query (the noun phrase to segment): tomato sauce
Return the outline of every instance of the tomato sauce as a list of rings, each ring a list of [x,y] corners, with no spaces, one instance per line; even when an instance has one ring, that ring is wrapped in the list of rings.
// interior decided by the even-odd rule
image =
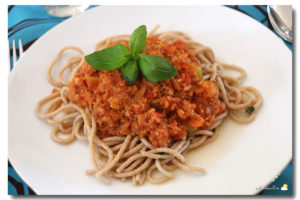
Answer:
[[[129,134],[133,136],[137,135],[142,138],[146,138],[154,147],[169,147],[174,141],[186,139],[188,127],[200,129],[205,129],[213,124],[216,116],[225,111],[225,103],[220,100],[219,95],[219,91],[214,81],[204,81],[200,79],[195,70],[200,64],[192,50],[188,49],[184,42],[179,40],[169,43],[159,40],[156,36],[147,37],[147,48],[142,52],[151,55],[157,55],[165,58],[178,70],[178,75],[168,80],[154,83],[146,81],[141,75],[132,87],[127,85],[121,74],[120,69],[109,71],[98,71],[94,69],[86,63],[74,77],[69,85],[69,97],[70,101],[83,108],[88,107],[95,119],[97,124],[98,136],[101,138],[112,136],[120,136]],[[121,43],[128,45],[128,40]]]

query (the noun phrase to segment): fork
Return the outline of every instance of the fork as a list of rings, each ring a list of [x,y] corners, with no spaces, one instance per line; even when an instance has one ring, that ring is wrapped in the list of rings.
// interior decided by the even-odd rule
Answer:
[[[17,55],[15,41],[14,39],[12,42],[13,59],[12,63],[13,61],[12,66],[14,67],[17,62],[17,58],[18,60]],[[18,40],[19,52],[19,59],[23,53],[23,48],[21,39]],[[10,70],[10,65],[9,67],[9,72]]]

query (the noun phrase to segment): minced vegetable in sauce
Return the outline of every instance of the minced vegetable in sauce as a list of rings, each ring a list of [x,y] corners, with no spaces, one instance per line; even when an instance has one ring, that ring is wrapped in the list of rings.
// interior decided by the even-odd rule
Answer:
[[[167,59],[178,71],[178,75],[168,80],[160,82],[147,82],[142,75],[134,85],[128,86],[122,76],[120,69],[109,71],[98,71],[94,69],[86,63],[70,82],[69,87],[69,97],[70,101],[83,108],[88,107],[97,122],[98,137],[103,138],[110,136],[131,135],[137,135],[142,138],[146,138],[154,147],[169,147],[174,141],[185,139],[189,127],[200,129],[204,129],[210,126],[214,123],[215,116],[225,111],[225,103],[220,100],[218,88],[214,81],[201,81],[195,69],[201,65],[195,56],[193,51],[188,49],[186,44],[183,41],[177,40],[171,43],[167,43],[160,40],[156,36],[147,37],[147,46],[143,53],[161,56]],[[122,42],[128,47],[128,41]],[[117,44],[111,43],[110,46]]]

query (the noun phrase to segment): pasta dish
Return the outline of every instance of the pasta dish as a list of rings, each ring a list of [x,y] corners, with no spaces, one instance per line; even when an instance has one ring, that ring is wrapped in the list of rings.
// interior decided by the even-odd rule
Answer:
[[[48,80],[54,87],[51,94],[38,102],[35,114],[53,126],[51,136],[54,141],[61,144],[69,144],[77,140],[88,141],[92,167],[85,172],[97,177],[109,184],[111,177],[124,181],[131,180],[134,185],[140,185],[148,181],[152,183],[162,183],[174,177],[172,171],[178,168],[187,172],[205,173],[205,169],[187,165],[185,155],[190,151],[198,148],[212,141],[217,137],[218,129],[224,120],[229,117],[239,123],[248,123],[254,120],[257,112],[262,103],[262,98],[259,92],[253,87],[245,87],[241,85],[246,75],[245,70],[235,65],[223,64],[216,61],[212,49],[193,40],[186,34],[178,31],[172,31],[157,34],[157,27],[147,35],[145,50],[140,51],[145,55],[159,56],[167,60],[177,70],[176,75],[166,80],[153,82],[148,77],[138,76],[135,82],[131,84],[124,77],[122,69],[106,70],[96,70],[88,63],[84,53],[79,47],[68,46],[60,50],[48,69]],[[121,35],[108,38],[96,44],[95,52],[120,44],[130,48],[130,35]],[[54,68],[58,67],[57,62],[63,57],[65,52],[71,50],[76,51],[78,55],[70,58],[66,64],[54,73]],[[235,71],[239,76],[231,76],[227,75],[229,71]],[[147,74],[142,67],[139,73]],[[69,79],[65,79],[68,73]]]

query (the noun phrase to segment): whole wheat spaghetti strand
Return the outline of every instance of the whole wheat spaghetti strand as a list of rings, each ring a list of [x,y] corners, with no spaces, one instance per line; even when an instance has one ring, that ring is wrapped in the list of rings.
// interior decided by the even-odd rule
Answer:
[[[88,136],[89,145],[90,149],[90,155],[94,169],[96,169],[97,172],[99,170],[99,168],[96,161],[96,147],[94,142],[96,135],[96,123],[94,117],[92,116],[91,128],[90,129]]]
[[[84,135],[80,133],[81,131],[82,126],[83,124],[83,120],[81,115],[79,115],[74,119],[73,126],[72,130],[77,139],[82,140],[88,140],[87,135]]]
[[[144,151],[140,153],[142,154],[141,155],[149,158],[156,159],[168,159],[169,157],[169,155],[164,155],[152,153],[148,151],[149,152]]]
[[[155,166],[157,167],[158,171],[169,178],[173,178],[175,176],[163,168],[159,160],[157,159],[155,162]]]
[[[35,114],[39,117],[42,118],[46,118],[48,117],[47,114],[42,114],[41,111],[41,107],[46,103],[60,96],[60,93],[59,92],[55,92],[55,93],[49,95],[45,97],[39,101],[38,102],[36,106]],[[51,110],[52,112],[52,109],[48,109],[48,111]]]
[[[99,42],[95,45],[95,51],[101,50],[102,49],[107,46],[110,42],[116,41],[129,40],[130,36],[131,35],[118,35],[120,36],[115,36],[107,38]]]
[[[240,76],[236,77],[235,79],[239,81],[243,80],[244,79],[246,75],[246,71],[242,68],[234,65],[224,64],[223,63],[223,67],[226,69],[229,69],[234,70],[240,72]]]
[[[62,105],[63,101],[61,98],[62,97],[57,97],[45,103],[49,103],[48,102],[51,101],[45,110],[44,113],[49,113],[54,111],[60,107]],[[41,111],[36,111],[39,112]],[[41,105],[43,105],[42,103]]]
[[[103,148],[106,153],[106,156],[108,156],[108,161],[107,159],[106,165],[107,165],[112,162],[112,161],[114,157],[114,155],[110,147],[108,146],[101,140],[97,137],[93,138],[95,139],[94,141],[97,146]]]
[[[158,184],[168,181],[170,178],[166,176],[162,176],[161,178],[154,178],[152,175],[155,169],[156,171],[157,169],[156,165],[152,165],[147,171],[147,180],[152,183],[154,184]]]
[[[144,157],[141,158],[136,160],[132,163],[126,168],[125,167],[124,172],[128,172],[131,171],[141,164],[142,162],[146,160],[146,158]],[[120,171],[121,172],[124,170]]]
[[[120,143],[116,145],[111,148],[113,152],[119,151],[121,148],[123,144],[124,143]]]
[[[167,161],[163,161],[162,164],[163,168],[170,172],[173,171],[178,168],[178,167],[171,162],[173,160],[165,160]]]
[[[175,159],[173,159],[172,162],[178,167],[185,171],[192,172],[200,172],[204,174],[207,172],[202,168],[192,167],[185,165],[181,163]]]
[[[131,157],[121,164],[121,166],[118,166],[120,167],[116,169],[117,172],[121,172],[129,165],[133,162],[140,158],[145,157],[141,154],[136,154],[132,156]]]
[[[60,87],[64,86],[64,84],[60,82],[55,81],[53,77],[52,76],[52,70],[54,66],[55,66],[62,56],[63,53],[67,50],[74,50],[78,52],[79,54],[83,55],[84,53],[80,48],[73,46],[68,46],[66,47],[65,47],[60,50],[55,58],[50,65],[48,69],[47,76],[48,80],[53,86]]]
[[[66,138],[62,138],[58,136],[59,131],[60,132],[59,128],[55,128],[55,130],[54,128],[51,134],[51,138],[55,141],[61,144],[62,144],[66,145],[72,143],[76,138],[75,136],[71,131],[70,134],[67,135],[70,135]]]
[[[73,65],[77,63],[77,64],[81,62],[82,58],[80,57],[73,57],[75,58],[71,58],[68,62],[59,72],[59,76],[58,76],[60,83],[61,83],[66,86],[69,84],[69,79],[68,81],[63,78],[63,75],[67,69],[69,69],[73,67]]]
[[[150,31],[148,35],[150,35],[148,36],[154,35],[155,32],[159,29],[160,25],[159,24],[157,25]]]
[[[125,138],[124,136],[111,136],[113,137],[108,137],[101,140],[104,142],[109,142],[113,141],[122,142],[126,139]]]
[[[73,119],[77,117],[78,116],[78,112],[72,112],[72,113],[65,115],[58,119],[56,119],[48,118],[47,121],[49,124],[56,124],[61,123],[70,119]]]
[[[152,154],[159,153],[167,153],[171,155],[172,155],[177,158],[182,162],[184,163],[185,161],[185,159],[181,154],[174,150],[169,148],[155,148],[157,149],[153,149],[147,152],[150,153],[154,153]]]
[[[212,131],[206,130],[197,130],[189,134],[190,138],[192,136],[201,135],[212,136],[214,133]]]
[[[129,157],[140,150],[145,146],[141,143],[142,144],[139,144],[134,147],[128,151],[124,153],[121,157],[121,158],[125,158]]]
[[[230,118],[235,121],[241,124],[246,124],[252,122],[256,117],[256,113],[254,112],[249,116],[246,118],[242,118],[237,114],[235,114],[235,111],[230,111],[229,114]]]
[[[130,150],[135,147],[138,141],[139,141],[139,137],[138,136],[134,137],[134,138],[131,142],[129,146],[129,148]]]
[[[244,103],[240,104],[234,104],[229,102],[227,96],[225,88],[223,83],[220,77],[216,77],[218,78],[216,79],[219,87],[221,91],[223,98],[227,106],[232,109],[239,109],[247,107],[252,103],[251,98],[248,92],[246,92],[247,96],[248,96],[248,100]]]
[[[154,148],[146,139],[142,138],[140,138],[141,141],[146,147],[150,149],[154,149]]]
[[[208,136],[207,136],[203,135],[205,136],[200,136],[199,138],[199,136],[192,139],[192,142],[188,148],[189,150],[197,148],[204,144]]]
[[[131,138],[131,136],[129,135],[127,135],[126,138],[119,151],[111,163],[108,164],[110,165],[105,166],[102,170],[97,173],[96,172],[96,177],[102,176],[103,174],[107,172],[118,162],[126,148]]]
[[[129,172],[125,172],[121,173],[111,172],[112,176],[120,178],[126,177],[130,177],[146,169],[147,169],[147,168],[150,164],[152,160],[151,158],[147,158],[145,162],[142,165],[135,169]]]
[[[72,127],[73,129],[72,125],[73,127],[73,123],[72,121],[70,122],[63,122],[58,125],[59,130],[64,134],[68,134],[68,133],[72,132]]]

